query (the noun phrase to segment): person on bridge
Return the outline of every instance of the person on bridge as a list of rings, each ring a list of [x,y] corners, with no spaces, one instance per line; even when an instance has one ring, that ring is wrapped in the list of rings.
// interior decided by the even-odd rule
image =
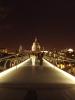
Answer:
[[[38,58],[40,62],[40,65],[44,64],[43,63],[43,59],[44,53],[38,53]]]

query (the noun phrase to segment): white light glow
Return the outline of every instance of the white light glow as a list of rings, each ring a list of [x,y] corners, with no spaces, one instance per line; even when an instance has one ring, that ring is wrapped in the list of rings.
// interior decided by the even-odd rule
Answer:
[[[73,52],[73,49],[69,48],[71,49],[68,49],[69,52]]]
[[[32,66],[36,66],[35,65],[36,56],[32,56],[31,58],[32,64]]]
[[[9,73],[10,73],[15,70],[18,69],[18,68],[23,66],[24,64],[25,66],[25,62],[26,63],[31,59],[28,59],[23,62],[15,66],[4,71],[0,73],[0,78],[4,76]]]
[[[40,52],[48,53],[48,51],[42,51]]]
[[[50,67],[51,67],[57,70],[63,74],[67,77],[74,81],[75,81],[75,77],[68,73],[58,68],[54,65],[44,59],[43,59],[49,66]]]

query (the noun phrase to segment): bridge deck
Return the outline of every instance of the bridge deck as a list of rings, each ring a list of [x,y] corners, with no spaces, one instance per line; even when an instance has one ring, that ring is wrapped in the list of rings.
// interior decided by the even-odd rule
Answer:
[[[50,67],[49,64],[48,64],[44,61],[42,66],[31,66],[31,62],[30,60],[27,62],[23,63],[23,65],[19,67],[16,67],[15,70],[12,71],[5,75],[0,77],[0,96],[2,99],[0,100],[14,100],[12,99],[16,100],[16,99],[20,100],[26,100],[26,99],[25,99],[24,98],[28,89],[35,89],[38,95],[38,100],[46,100],[47,97],[47,100],[51,100],[49,99],[56,100],[75,100],[75,81],[74,81],[70,78],[66,76],[62,73],[54,68]],[[27,99],[27,100],[29,100],[31,99]]]

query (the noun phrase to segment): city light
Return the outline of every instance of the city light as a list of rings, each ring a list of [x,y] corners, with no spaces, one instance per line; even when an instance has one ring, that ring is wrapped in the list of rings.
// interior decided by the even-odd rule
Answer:
[[[69,50],[68,48],[68,52],[73,52],[74,50],[70,48]]]
[[[0,73],[0,78],[1,78],[7,74],[12,72],[12,71],[16,70],[20,67],[24,66],[26,62],[27,63],[30,59],[28,59],[23,62],[15,66],[4,71]]]

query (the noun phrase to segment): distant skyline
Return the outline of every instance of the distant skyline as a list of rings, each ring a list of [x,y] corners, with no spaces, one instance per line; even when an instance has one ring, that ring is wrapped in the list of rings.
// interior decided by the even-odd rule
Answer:
[[[16,49],[18,48],[20,44],[22,44],[24,48],[29,49],[31,48],[32,42],[33,42],[35,37],[37,37],[39,41],[46,49],[55,48],[71,48],[75,48],[75,13],[75,1],[72,1],[68,0],[68,2],[60,0],[56,0],[52,1],[48,0],[47,1],[43,0],[33,1],[35,0],[26,0],[28,1],[22,0],[7,0],[6,2],[3,0],[1,0],[0,3],[0,48],[7,47],[7,48]]]

